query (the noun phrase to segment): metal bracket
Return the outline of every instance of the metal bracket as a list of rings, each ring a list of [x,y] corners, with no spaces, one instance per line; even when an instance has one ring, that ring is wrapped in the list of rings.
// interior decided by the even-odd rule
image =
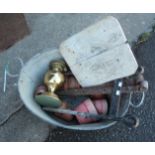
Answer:
[[[111,100],[109,112],[109,115],[116,116],[120,115],[119,114],[120,105],[121,95],[121,91],[123,84],[123,80],[121,79],[117,80],[116,81],[115,79],[114,84],[111,96]]]

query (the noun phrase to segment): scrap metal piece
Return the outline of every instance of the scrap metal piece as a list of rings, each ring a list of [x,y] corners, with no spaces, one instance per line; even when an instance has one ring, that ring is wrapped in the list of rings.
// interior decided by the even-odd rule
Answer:
[[[134,127],[134,128],[138,127],[139,123],[139,119],[136,117],[132,115],[127,115],[123,117],[110,116],[108,115],[96,114],[85,112],[81,112],[65,109],[59,108],[43,107],[43,110],[50,112],[66,114],[68,114],[72,115],[77,116],[77,115],[84,118],[89,118],[98,120],[107,121],[114,121],[122,123],[129,127]]]
[[[127,126],[131,128],[137,128],[139,126],[140,122],[139,118],[133,115],[127,115],[123,118],[125,119],[122,119],[122,123],[123,123]]]
[[[149,88],[149,86],[148,81],[145,80],[141,82],[140,85],[141,90],[145,89],[146,90],[150,89]]]
[[[116,80],[114,81],[114,85],[112,90],[111,99],[109,111],[109,115],[116,116],[120,115],[119,114],[120,105],[121,97],[121,91],[123,84],[123,80],[121,79]]]
[[[107,86],[109,85],[106,86],[102,85],[100,86],[88,87],[76,89],[59,90],[57,92],[58,95],[67,96],[83,96],[88,95],[103,94],[109,94],[109,96],[112,92],[113,86],[111,85]],[[139,84],[132,86],[123,86],[121,90],[121,94],[124,93],[126,94],[132,92],[137,93],[145,91],[147,91],[148,88],[146,84],[145,85]]]
[[[137,104],[133,104],[132,99],[133,93],[131,91],[129,99],[129,105],[135,108],[139,108],[140,107],[144,104],[145,94],[146,93],[142,92],[142,96],[140,102]]]
[[[137,74],[142,73],[140,74],[144,74],[144,67],[143,66],[139,66],[136,72]]]

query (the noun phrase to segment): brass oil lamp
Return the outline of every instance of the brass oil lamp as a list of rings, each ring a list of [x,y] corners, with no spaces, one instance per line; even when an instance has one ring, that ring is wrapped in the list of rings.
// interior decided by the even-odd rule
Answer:
[[[55,91],[59,89],[63,84],[65,80],[65,77],[63,73],[67,71],[67,69],[64,61],[60,60],[56,60],[58,61],[54,61],[50,62],[49,69],[45,75],[44,78],[44,84],[47,86],[48,90],[49,91],[42,93],[44,94],[39,95],[38,94],[35,98],[37,102],[41,105],[45,106],[60,107],[62,103],[62,102],[59,98],[55,93]]]

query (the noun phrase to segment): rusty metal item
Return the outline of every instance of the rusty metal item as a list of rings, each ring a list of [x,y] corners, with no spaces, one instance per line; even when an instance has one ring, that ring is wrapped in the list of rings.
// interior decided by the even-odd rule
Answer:
[[[105,95],[101,94],[93,94],[95,95],[91,95],[90,98],[94,100],[102,99],[105,98]]]
[[[112,92],[113,85],[112,87],[112,85],[110,86],[105,87],[104,85],[102,86],[87,87],[85,88],[75,89],[61,90],[57,91],[58,96],[59,95],[68,96],[79,96],[88,95],[103,94],[111,94]],[[147,81],[143,81],[142,83],[132,86],[123,86],[121,92],[122,93],[126,93],[124,94],[132,92],[137,93],[145,91],[149,90],[148,89],[148,83]]]
[[[111,97],[111,101],[109,111],[109,115],[116,116],[118,117],[119,115],[120,104],[121,98],[121,92],[123,84],[123,80],[121,79],[119,79],[115,81],[114,84],[112,91]]]
[[[75,109],[75,111],[80,112],[85,112],[94,114],[98,114],[97,110],[94,104],[93,105],[93,101],[90,99],[88,99],[84,101],[78,105]],[[76,115],[76,117],[79,123],[82,124],[93,122],[94,122],[97,120],[93,118],[84,118],[78,115]]]
[[[109,121],[113,121],[120,122],[126,125],[126,126],[135,128],[138,127],[139,123],[139,119],[133,115],[127,115],[123,117],[119,117],[104,115],[102,114],[98,115],[100,114],[96,114],[85,112],[80,112],[66,109],[56,108],[58,109],[54,108],[48,107],[43,107],[43,110],[50,112],[55,112],[59,113],[68,114],[72,115],[77,116],[77,115],[84,118],[89,118],[99,120]]]
[[[80,85],[74,76],[70,75],[71,76],[67,76],[66,75],[65,80],[63,87],[64,90],[75,88],[80,88],[81,86]]]
[[[140,83],[140,87],[141,91],[146,90],[148,90],[149,86],[148,83],[149,82],[145,80],[141,82]]]
[[[143,66],[139,66],[136,72],[136,74],[144,74],[144,67]]]
[[[144,76],[142,74],[138,74],[136,78],[136,84],[137,84],[144,81]]]

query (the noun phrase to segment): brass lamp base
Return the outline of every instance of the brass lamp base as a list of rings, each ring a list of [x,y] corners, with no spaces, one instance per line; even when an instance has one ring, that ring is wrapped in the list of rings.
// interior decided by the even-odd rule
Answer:
[[[38,103],[43,106],[54,107],[56,108],[61,106],[62,102],[58,97],[56,94],[50,92],[46,92],[40,95],[36,95],[35,98],[35,99],[37,102]]]

